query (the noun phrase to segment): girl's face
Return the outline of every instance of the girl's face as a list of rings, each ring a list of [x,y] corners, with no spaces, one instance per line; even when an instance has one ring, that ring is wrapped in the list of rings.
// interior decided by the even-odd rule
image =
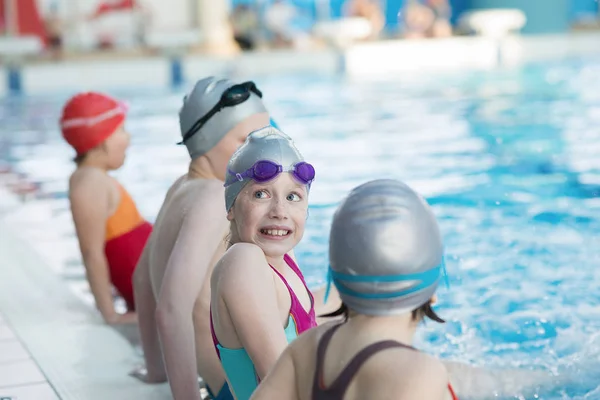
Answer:
[[[259,183],[252,181],[245,186],[236,199],[234,205],[228,213],[228,219],[234,222],[231,226],[238,241],[256,244],[261,248],[267,257],[280,257],[292,250],[300,241],[303,237],[308,208],[308,194],[306,186],[295,180],[290,173],[282,173],[272,180],[264,183]]]
[[[114,170],[120,168],[124,164],[126,152],[130,142],[130,135],[124,128],[123,124],[104,142],[104,146],[108,158],[107,162],[109,170]]]

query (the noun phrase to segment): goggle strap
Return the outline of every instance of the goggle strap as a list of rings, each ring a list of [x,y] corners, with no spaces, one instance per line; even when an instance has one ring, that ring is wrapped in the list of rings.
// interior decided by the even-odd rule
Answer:
[[[332,280],[331,270],[332,269],[328,268],[327,279],[327,283],[324,298],[324,304],[326,304],[327,303],[331,288],[332,282],[333,278]]]
[[[197,120],[187,133],[184,135],[183,140],[177,143],[177,145],[182,145],[197,132],[206,121],[219,112],[225,108],[224,102],[226,101],[229,93],[233,87],[243,86],[247,92],[256,91],[258,96],[262,98],[262,93],[257,89],[255,84],[251,80],[242,84],[232,86],[223,92],[219,101],[214,108],[209,111],[206,115]],[[240,104],[246,101],[249,97],[243,100]],[[200,124],[200,121],[204,120],[205,119],[207,120]],[[210,118],[206,117],[210,114]],[[185,95],[184,99],[188,97]],[[198,124],[201,127],[197,127]]]
[[[355,297],[366,299],[386,299],[406,296],[424,289],[436,282],[440,277],[440,273],[443,274],[447,288],[449,288],[448,277],[446,271],[444,258],[442,262],[436,267],[422,273],[385,276],[376,276],[354,275],[340,273],[333,271],[329,266],[327,276],[327,285],[324,300],[325,303],[329,295],[332,282],[336,287],[338,292]],[[386,283],[401,282],[404,281],[419,281],[419,283],[408,288],[391,293],[361,293],[347,287],[341,282],[360,283]]]
[[[427,280],[433,278],[438,278],[443,264],[442,262],[441,264],[429,270],[423,272],[411,274],[377,276],[369,275],[353,275],[340,273],[331,270],[332,277],[336,280],[349,282],[366,283],[389,283],[406,281]]]

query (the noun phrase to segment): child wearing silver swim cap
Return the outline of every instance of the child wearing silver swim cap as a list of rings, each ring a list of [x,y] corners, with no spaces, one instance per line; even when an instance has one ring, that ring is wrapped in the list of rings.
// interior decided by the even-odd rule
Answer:
[[[201,400],[201,394],[198,388],[198,374],[202,377],[208,391],[214,399],[225,400],[233,399],[228,387],[225,374],[214,350],[209,326],[210,278],[213,267],[225,252],[224,240],[229,232],[229,222],[224,211],[224,184],[227,162],[252,131],[268,125],[270,117],[263,103],[261,91],[251,82],[235,82],[215,77],[208,77],[198,81],[184,98],[179,114],[182,141],[190,155],[190,162],[183,175],[172,184],[167,193],[156,220],[153,234],[143,252],[134,274],[135,301],[140,304],[138,313],[141,338],[146,365],[132,371],[132,375],[144,382],[153,383],[168,380],[174,399]]]
[[[311,164],[306,162],[289,137],[274,127],[266,127],[250,134],[245,142],[235,153],[228,164],[225,182],[225,204],[231,227],[230,247],[215,267],[211,280],[211,324],[215,347],[227,376],[231,391],[237,400],[247,400],[288,344],[303,332],[316,326],[315,302],[296,263],[293,251],[303,235],[307,217],[309,189],[315,177],[315,171]]]
[[[444,273],[442,241],[436,218],[423,198],[402,182],[394,180],[375,180],[357,187],[345,198],[335,213],[331,227],[329,281],[336,286],[343,303],[342,307],[329,316],[345,315],[344,321],[325,324],[304,334],[288,347],[270,373],[252,396],[252,400],[263,400],[277,398],[304,400],[404,399],[437,400],[457,398],[449,382],[448,374],[442,362],[411,347],[418,323],[426,317],[444,323],[431,308],[438,284]]]

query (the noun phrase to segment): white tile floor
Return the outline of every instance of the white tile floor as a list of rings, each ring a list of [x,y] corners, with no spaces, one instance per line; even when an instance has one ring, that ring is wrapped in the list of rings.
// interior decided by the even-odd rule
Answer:
[[[5,400],[58,400],[59,398],[49,384],[37,365],[31,358],[29,354],[0,313],[0,399]]]
[[[58,400],[57,395],[48,383],[40,383],[38,384],[31,384],[23,386],[16,386],[4,388],[0,387],[1,394],[0,395],[0,399],[4,399],[7,398],[11,400]]]

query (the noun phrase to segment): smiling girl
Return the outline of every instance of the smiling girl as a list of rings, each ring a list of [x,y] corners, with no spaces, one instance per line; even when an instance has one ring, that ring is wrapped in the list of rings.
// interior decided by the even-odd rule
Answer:
[[[229,162],[225,187],[227,217],[231,224],[231,246],[215,267],[211,280],[211,322],[214,341],[232,392],[238,400],[247,400],[289,343],[306,330],[316,326],[314,300],[294,259],[293,250],[303,236],[308,207],[308,192],[315,175],[314,167],[305,162],[289,137],[271,126],[251,133]]]

